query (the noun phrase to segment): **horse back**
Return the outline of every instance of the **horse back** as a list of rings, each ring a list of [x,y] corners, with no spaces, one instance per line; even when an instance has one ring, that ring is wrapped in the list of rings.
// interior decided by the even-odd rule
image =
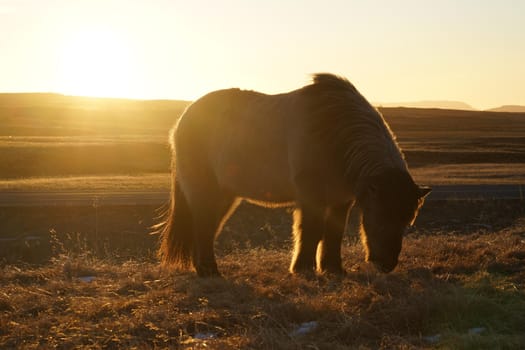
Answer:
[[[290,94],[270,95],[236,89],[214,91],[191,104],[177,124],[173,139],[177,152],[177,163],[187,168],[198,162],[200,171],[207,170],[219,186],[233,193],[237,196],[261,202],[276,203],[294,201],[294,191],[289,161],[289,118],[294,100]],[[185,168],[176,170],[184,172]]]

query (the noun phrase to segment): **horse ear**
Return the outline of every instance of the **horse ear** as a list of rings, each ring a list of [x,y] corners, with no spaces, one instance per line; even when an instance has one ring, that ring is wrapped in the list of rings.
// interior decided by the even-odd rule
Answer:
[[[418,186],[418,195],[420,199],[422,199],[426,197],[432,190],[430,187],[424,186]]]

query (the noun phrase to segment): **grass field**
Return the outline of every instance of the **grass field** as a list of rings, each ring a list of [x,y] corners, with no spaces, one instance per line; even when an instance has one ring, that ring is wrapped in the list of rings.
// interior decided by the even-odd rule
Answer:
[[[42,183],[41,179],[90,176],[110,178],[114,176],[137,176],[143,174],[167,174],[169,170],[169,150],[167,144],[167,132],[188,103],[184,101],[143,101],[79,98],[44,94],[0,94],[0,181],[30,178]],[[382,108],[382,112],[396,134],[405,154],[410,167],[418,179],[425,183],[512,183],[525,182],[525,135],[525,114],[511,113],[435,110],[400,108]]]
[[[61,252],[48,264],[41,266],[7,265],[2,268],[0,280],[0,348],[115,348],[260,349],[401,349],[424,348],[459,349],[519,349],[525,344],[525,239],[524,222],[500,231],[454,235],[445,232],[428,236],[410,235],[406,240],[399,267],[389,275],[376,274],[362,265],[363,255],[360,245],[350,241],[344,246],[344,260],[348,274],[343,279],[332,276],[290,276],[287,271],[290,254],[286,246],[279,248],[239,248],[220,255],[219,262],[225,279],[197,279],[193,273],[164,271],[153,258],[132,259],[100,258],[86,250]]]
[[[159,173],[124,175],[120,174],[112,175],[75,175],[0,179],[0,191],[46,191],[50,192],[59,191],[90,191],[94,192],[113,191],[169,191],[170,181],[169,173]],[[462,164],[430,165],[412,169],[412,175],[418,183],[429,185],[462,184],[525,184],[525,165],[518,163],[508,164],[480,163],[472,166],[466,166]]]
[[[520,349],[525,345],[525,208],[522,201],[427,202],[405,243],[399,267],[389,275],[378,274],[363,265],[363,251],[355,236],[345,237],[344,262],[348,274],[343,278],[332,276],[290,276],[287,271],[290,258],[290,212],[286,209],[267,210],[243,204],[227,224],[216,245],[224,279],[197,279],[192,272],[163,271],[154,255],[158,237],[146,235],[158,214],[156,206],[103,207],[0,207],[0,349],[95,348],[282,349],[390,349],[435,348],[446,349]],[[0,95],[0,196],[3,191],[160,191],[169,189],[169,153],[166,141],[168,130],[188,102],[180,101],[138,101],[80,98],[46,94]],[[525,183],[525,114],[386,108],[381,110],[397,135],[416,180],[425,184]]]

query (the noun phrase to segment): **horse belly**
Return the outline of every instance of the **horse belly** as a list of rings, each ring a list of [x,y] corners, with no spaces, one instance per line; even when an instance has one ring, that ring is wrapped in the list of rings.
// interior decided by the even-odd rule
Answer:
[[[220,186],[233,192],[236,196],[261,202],[276,203],[290,202],[294,200],[294,192],[290,177],[288,161],[286,140],[277,136],[274,132],[272,141],[267,138],[262,139],[259,135],[245,135],[239,138],[231,138],[227,145],[223,144],[220,153],[216,161],[216,176]]]
[[[257,204],[269,203],[280,204],[287,204],[294,201],[294,193],[291,187],[280,183],[278,181],[272,182],[266,181],[263,185],[259,182],[253,182],[248,180],[246,183],[240,182],[241,186],[238,186],[237,190],[238,196],[251,201]]]
[[[281,164],[262,162],[231,159],[223,165],[223,170],[217,177],[220,186],[233,192],[236,196],[252,200],[253,201],[276,203],[290,202],[294,200],[294,195],[293,188],[289,180],[289,175],[286,164]]]

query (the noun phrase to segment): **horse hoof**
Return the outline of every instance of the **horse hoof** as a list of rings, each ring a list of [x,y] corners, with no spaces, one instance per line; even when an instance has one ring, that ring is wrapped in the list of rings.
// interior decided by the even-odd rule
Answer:
[[[217,268],[199,268],[195,270],[197,270],[197,273],[198,277],[204,278],[217,277],[222,277]]]
[[[322,274],[328,276],[342,277],[346,276],[346,271],[342,268],[325,268],[321,270],[321,272]]]
[[[294,268],[290,270],[290,272],[291,274],[303,277],[307,279],[311,279],[315,277],[316,275],[315,271],[314,269],[300,268]]]

